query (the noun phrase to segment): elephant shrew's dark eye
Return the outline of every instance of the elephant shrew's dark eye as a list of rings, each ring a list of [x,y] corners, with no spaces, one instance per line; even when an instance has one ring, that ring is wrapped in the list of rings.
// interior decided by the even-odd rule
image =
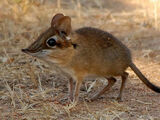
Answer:
[[[52,48],[53,47],[57,44],[56,42],[56,38],[54,37],[49,38],[46,42],[47,46]]]

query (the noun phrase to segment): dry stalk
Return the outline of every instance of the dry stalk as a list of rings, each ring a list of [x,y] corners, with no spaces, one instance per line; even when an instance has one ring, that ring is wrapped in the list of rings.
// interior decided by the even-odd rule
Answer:
[[[78,19],[81,19],[81,4],[79,0],[77,0],[77,10],[76,8]]]
[[[57,0],[57,6],[59,12],[61,9],[61,0]]]
[[[153,103],[149,103],[138,100],[134,99],[130,99],[137,102],[138,102],[142,104],[149,105],[151,105]]]
[[[86,107],[88,112],[97,120],[99,120],[100,116],[97,115],[92,112],[87,104],[85,100],[83,100],[84,102],[85,107]]]
[[[154,3],[154,25],[157,30],[158,26],[158,17],[157,13],[158,13],[157,9],[158,5],[158,0],[154,0],[153,5]]]
[[[29,63],[27,64],[29,69],[28,73],[30,77],[32,82],[33,82],[35,87],[37,88],[38,87],[38,83],[36,77],[34,70],[34,69]]]
[[[116,117],[120,120],[124,120],[119,116],[120,115],[113,111],[109,111],[115,115],[115,116],[114,120]]]
[[[95,85],[97,81],[96,79],[94,82],[93,81],[87,90],[87,92],[88,94]]]
[[[76,107],[76,103],[72,102],[71,103],[65,106],[63,106],[63,108],[67,114],[69,119],[71,119],[70,110]]]
[[[11,59],[7,52],[6,53],[6,49],[4,47],[3,50],[10,63],[12,63]]]
[[[16,108],[15,97],[15,92],[13,88],[13,91],[7,82],[6,83],[5,87],[6,87],[8,91],[10,96],[9,96],[11,99],[11,104],[12,104],[14,108]]]

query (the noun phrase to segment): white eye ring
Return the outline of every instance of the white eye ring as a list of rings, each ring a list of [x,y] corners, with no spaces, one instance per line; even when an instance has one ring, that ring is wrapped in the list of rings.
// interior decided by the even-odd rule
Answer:
[[[56,46],[57,36],[54,36],[50,37],[48,40],[47,38],[46,45],[51,48],[56,48]]]

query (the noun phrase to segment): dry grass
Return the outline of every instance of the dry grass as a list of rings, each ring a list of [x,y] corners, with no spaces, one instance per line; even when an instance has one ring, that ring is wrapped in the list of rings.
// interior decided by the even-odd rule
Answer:
[[[71,104],[64,105],[58,102],[61,99],[67,96],[67,78],[60,73],[56,73],[50,69],[46,64],[22,53],[21,52],[21,48],[25,48],[29,44],[36,39],[36,37],[50,25],[50,21],[54,14],[61,12],[72,17],[72,22],[73,28],[77,28],[85,26],[91,26],[103,29],[109,31],[119,38],[132,50],[135,62],[146,76],[152,80],[155,84],[160,85],[159,79],[160,77],[160,35],[159,31],[160,25],[160,1],[156,0],[117,0],[107,1],[103,0],[101,1],[73,0],[69,1],[65,0],[39,0],[35,1],[31,0],[1,0],[0,3],[0,78],[0,119],[5,120],[9,119],[20,120],[46,120],[53,119],[62,120],[62,119],[91,120],[159,120],[160,116],[159,107],[160,109],[159,95],[149,90],[142,84],[139,81],[132,71],[128,70],[130,74],[130,78],[124,93],[124,102],[119,103],[115,101],[115,97],[118,93],[120,83],[118,82],[110,92],[101,99],[91,103],[85,102],[83,98],[87,98],[97,90],[101,85],[106,83],[106,81],[102,79],[102,81],[86,80],[84,84],[83,91],[81,91],[81,98],[79,103],[76,107]]]

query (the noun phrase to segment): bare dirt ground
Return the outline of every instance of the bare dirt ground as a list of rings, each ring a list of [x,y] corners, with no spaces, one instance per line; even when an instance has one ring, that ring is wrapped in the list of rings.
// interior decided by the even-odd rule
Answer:
[[[20,0],[1,0],[0,3],[0,119],[3,120],[81,120],[160,120],[160,94],[154,92],[147,88],[130,69],[126,70],[130,73],[125,89],[122,102],[115,101],[119,91],[121,81],[119,77],[117,82],[112,89],[105,94],[99,99],[93,102],[85,102],[85,98],[88,98],[92,95],[104,85],[107,84],[107,80],[98,78],[85,80],[80,93],[80,100],[77,106],[59,103],[60,99],[67,97],[67,78],[60,73],[54,73],[54,71],[50,69],[48,65],[43,62],[22,53],[21,49],[26,47],[43,31],[50,25],[50,21],[54,14],[61,12],[72,17],[72,24],[74,29],[85,26],[91,26],[105,30],[113,34],[131,49],[133,56],[133,61],[149,80],[158,86],[160,86],[160,19],[160,2],[155,2],[151,0],[115,0],[89,1],[85,0],[78,2],[73,0],[69,1],[65,0],[48,0],[44,1]]]

